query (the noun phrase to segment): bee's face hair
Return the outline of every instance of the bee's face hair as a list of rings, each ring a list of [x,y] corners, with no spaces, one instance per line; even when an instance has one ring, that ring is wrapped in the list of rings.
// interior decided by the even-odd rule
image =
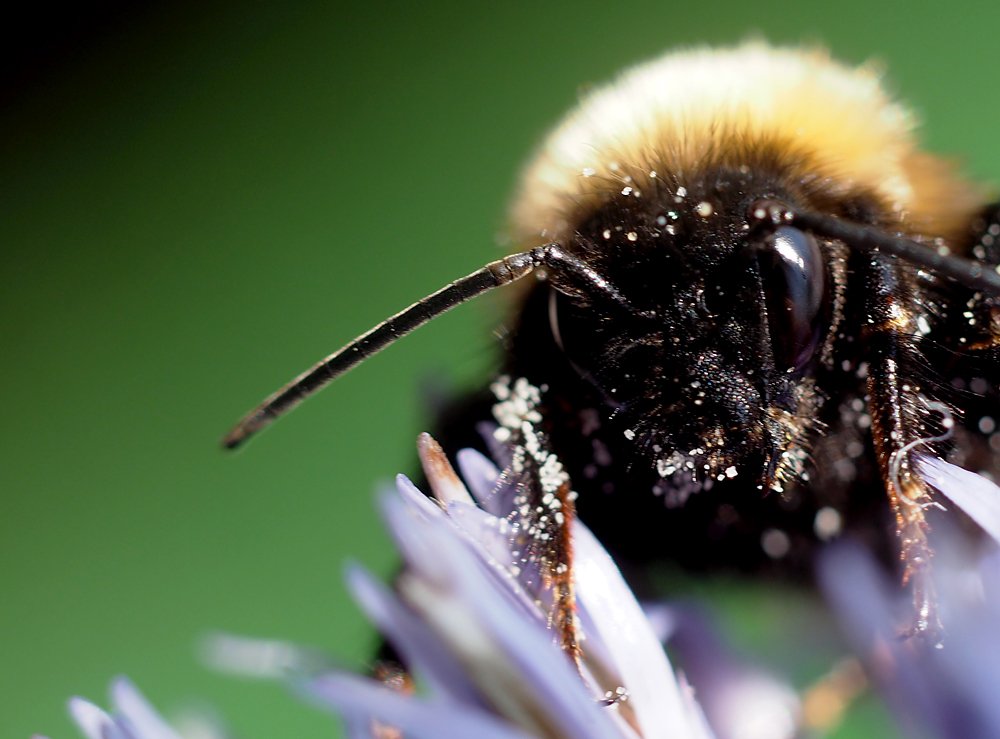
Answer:
[[[614,315],[586,296],[561,288],[558,274],[549,278],[557,291],[549,298],[548,315],[552,336],[575,372],[596,388],[642,459],[653,463],[675,488],[689,479],[699,484],[737,468],[762,470],[761,485],[776,485],[801,473],[807,439],[819,401],[814,376],[832,361],[833,339],[844,316],[844,247],[790,227],[781,232],[776,245],[771,234],[752,234],[748,215],[762,193],[794,205],[807,205],[801,193],[759,166],[742,171],[712,166],[682,185],[669,176],[657,178],[641,198],[619,192],[577,225],[566,248],[614,285],[636,309],[658,317],[658,321],[636,321]],[[859,200],[851,207],[871,213],[874,201]],[[782,260],[775,247],[791,252],[792,264]],[[539,322],[537,314],[522,320]]]
[[[630,303],[663,317],[660,324],[614,319],[586,298],[567,290],[550,300],[546,315],[554,338],[575,372],[597,388],[641,460],[651,461],[674,487],[690,478],[698,487],[738,470],[762,469],[761,485],[776,488],[802,474],[822,397],[823,378],[850,350],[833,345],[853,301],[846,300],[849,254],[846,244],[791,227],[768,246],[751,233],[753,204],[771,198],[800,211],[885,229],[948,239],[963,231],[982,202],[981,193],[955,175],[948,163],[916,150],[912,112],[889,98],[872,67],[844,67],[819,50],[777,49],[752,42],[732,49],[675,53],[628,71],[612,84],[592,93],[549,137],[527,169],[513,209],[514,236],[526,242],[554,239],[618,288]],[[791,248],[794,260],[788,262],[776,249]],[[545,320],[529,314],[521,322]]]

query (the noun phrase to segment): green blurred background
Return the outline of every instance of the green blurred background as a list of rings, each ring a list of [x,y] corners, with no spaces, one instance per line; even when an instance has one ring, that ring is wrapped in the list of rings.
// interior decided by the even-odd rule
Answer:
[[[496,304],[485,302],[448,315],[354,373],[236,456],[222,454],[216,441],[231,422],[292,374],[413,299],[496,256],[510,189],[525,155],[585,86],[676,44],[733,42],[757,31],[776,41],[824,41],[846,60],[883,59],[893,87],[921,111],[931,148],[952,153],[983,178],[1000,171],[995,95],[1000,7],[963,10],[940,3],[653,2],[564,4],[518,3],[225,4],[161,3],[125,10],[90,28],[66,51],[7,91],[0,114],[0,342],[4,416],[0,440],[0,736],[76,736],[63,711],[66,696],[79,693],[103,701],[109,677],[126,672],[167,713],[189,704],[211,705],[243,737],[336,736],[335,722],[271,686],[214,675],[198,665],[193,645],[208,628],[284,638],[324,647],[357,667],[369,657],[373,636],[340,584],[342,564],[350,556],[386,573],[395,561],[373,511],[373,492],[397,471],[412,469],[414,435],[423,427],[419,387],[429,377],[457,388],[476,381],[491,365]]]

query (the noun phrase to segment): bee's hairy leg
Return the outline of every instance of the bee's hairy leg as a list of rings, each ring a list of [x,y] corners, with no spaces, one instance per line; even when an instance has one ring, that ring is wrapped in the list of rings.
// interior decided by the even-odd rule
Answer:
[[[553,595],[553,602],[550,622],[559,635],[562,649],[579,666],[582,655],[578,634],[576,611],[576,600],[573,576],[572,540],[570,531],[573,514],[572,493],[568,482],[561,485],[557,495],[563,503],[564,519],[554,530],[554,538],[547,575]]]
[[[539,464],[538,457],[542,455],[554,456],[545,445],[537,446],[530,442],[526,445],[535,451],[529,452],[523,447],[515,447],[515,461],[519,457],[524,460],[521,471],[516,474],[518,491],[515,500],[515,507],[509,517],[515,537],[515,549],[520,560],[521,570],[538,572],[541,581],[535,586],[549,594],[548,626],[556,633],[561,648],[579,668],[582,657],[576,612],[571,531],[572,522],[575,517],[575,496],[567,479],[550,489],[547,479],[551,473],[546,468],[553,464]]]
[[[918,324],[921,303],[907,266],[889,256],[874,254],[867,260],[864,270],[866,300],[865,353],[868,359],[868,404],[874,445],[882,478],[889,498],[899,544],[904,583],[912,589],[916,618],[910,634],[937,641],[941,630],[931,572],[932,550],[928,540],[927,508],[933,504],[932,492],[916,470],[916,454],[929,451],[922,442],[933,440],[927,424],[940,418],[930,407],[944,407],[928,400],[919,387],[918,372],[921,361]]]
[[[544,428],[544,409],[541,403],[542,389],[521,378],[514,380],[502,376],[492,387],[496,400],[492,411],[500,427],[496,430],[497,440],[509,446],[512,460],[499,484],[513,485],[515,492],[512,509],[508,517],[512,532],[512,547],[519,570],[530,578],[537,574],[538,582],[526,582],[522,573],[521,580],[535,595],[549,601],[548,626],[555,631],[562,649],[580,669],[582,655],[576,611],[571,530],[575,514],[576,493],[572,490],[569,477],[551,446]]]

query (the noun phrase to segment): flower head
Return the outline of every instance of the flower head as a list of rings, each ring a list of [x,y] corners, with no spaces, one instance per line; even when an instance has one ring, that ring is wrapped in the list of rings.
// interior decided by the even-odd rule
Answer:
[[[243,673],[288,678],[309,701],[344,716],[351,737],[411,737],[501,739],[536,737],[779,739],[799,733],[804,711],[794,690],[761,670],[734,659],[722,645],[702,610],[661,605],[644,613],[606,553],[582,523],[573,523],[574,572],[583,657],[578,663],[561,649],[551,627],[544,577],[516,553],[510,511],[517,497],[490,461],[473,451],[461,451],[457,460],[467,485],[460,480],[437,445],[427,437],[421,440],[421,456],[435,498],[427,498],[405,477],[398,478],[395,491],[382,497],[381,510],[406,566],[391,589],[357,565],[347,567],[347,581],[357,602],[398,652],[422,689],[416,694],[409,680],[394,684],[335,669],[315,651],[280,642],[224,636],[211,638],[208,656],[212,664]],[[943,646],[899,636],[900,615],[909,605],[863,550],[845,543],[830,550],[820,576],[859,656],[906,731],[917,736],[1000,737],[1000,702],[995,701],[1000,673],[1000,487],[937,459],[924,461],[921,473],[989,535],[973,544],[955,531],[939,531],[939,587],[947,632]],[[110,713],[78,697],[70,702],[71,715],[90,739],[177,739],[191,734],[171,728],[126,679],[112,683]],[[698,690],[698,702],[685,677],[676,675],[660,644],[668,637]]]
[[[926,458],[920,466],[925,477],[953,504],[978,524],[987,535],[977,540],[959,532],[958,526],[942,522],[933,541],[938,553],[934,570],[945,632],[940,641],[904,635],[899,631],[900,613],[910,606],[896,584],[887,580],[866,551],[848,542],[830,550],[821,563],[821,581],[843,624],[855,650],[906,733],[918,736],[961,737],[1000,737],[1000,619],[1000,488],[985,478],[940,460]]]
[[[542,578],[523,566],[513,550],[507,515],[513,496],[499,483],[499,472],[476,452],[463,452],[458,459],[472,490],[466,490],[438,448],[424,440],[422,456],[437,502],[424,497],[405,477],[398,478],[397,493],[383,498],[382,511],[406,564],[393,592],[355,565],[348,569],[348,580],[356,599],[428,689],[426,697],[405,696],[356,676],[327,674],[308,683],[307,691],[356,722],[369,717],[417,736],[462,737],[484,732],[492,736],[606,737],[711,736],[690,691],[678,681],[652,628],[608,555],[581,523],[574,524],[575,571],[579,618],[585,656],[578,669],[554,641],[548,626]]]
[[[75,697],[69,701],[70,715],[87,739],[197,739],[221,739],[221,733],[201,719],[182,733],[168,724],[128,679],[120,677],[112,682],[110,690],[111,712],[106,712],[86,699]]]

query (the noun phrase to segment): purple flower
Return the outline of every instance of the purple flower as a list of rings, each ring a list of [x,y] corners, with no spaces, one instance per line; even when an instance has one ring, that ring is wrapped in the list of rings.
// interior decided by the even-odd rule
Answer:
[[[334,669],[321,653],[286,643],[220,635],[207,641],[206,659],[216,666],[243,674],[288,679],[307,700],[344,717],[349,736],[503,739],[542,737],[782,739],[802,732],[803,710],[798,695],[782,681],[733,657],[702,608],[658,605],[644,613],[606,552],[582,524],[574,522],[575,580],[584,659],[578,667],[559,647],[548,622],[548,600],[538,572],[515,555],[509,515],[515,497],[490,461],[468,449],[457,456],[467,488],[432,439],[424,436],[419,449],[435,499],[427,498],[403,476],[381,502],[381,510],[406,566],[391,589],[358,565],[348,565],[346,577],[356,601],[404,659],[421,689],[416,695],[369,678]],[[985,479],[938,460],[925,460],[920,468],[928,480],[987,533],[975,541],[945,525],[936,533],[938,585],[946,632],[942,646],[899,635],[911,604],[864,550],[845,542],[832,548],[822,562],[821,579],[859,657],[907,733],[915,736],[1000,737],[1000,633],[1000,489]],[[126,679],[113,682],[109,714],[79,697],[70,701],[70,713],[87,737],[103,739],[176,739],[193,734],[170,727]],[[660,644],[667,640],[687,672],[677,676]],[[219,736],[219,732],[202,730],[197,736]]]
[[[186,720],[183,730],[177,730],[168,724],[128,679],[119,677],[112,682],[110,690],[111,712],[106,712],[86,699],[75,697],[70,700],[68,706],[70,715],[87,739],[223,739],[223,733],[203,717],[192,717]]]
[[[406,564],[395,590],[388,590],[357,565],[348,568],[348,582],[359,604],[396,648],[428,692],[422,697],[405,696],[364,678],[341,673],[327,674],[306,682],[305,689],[316,701],[343,714],[351,725],[362,726],[370,719],[401,729],[406,736],[449,737],[487,736],[500,738],[530,736],[579,737],[707,737],[712,735],[690,691],[677,679],[654,632],[611,559],[582,524],[573,525],[579,618],[585,656],[579,671],[556,644],[548,627],[543,595],[534,574],[518,568],[506,515],[512,498],[497,482],[499,473],[484,457],[466,450],[458,460],[472,491],[468,492],[429,436],[421,440],[421,454],[437,503],[425,497],[404,477],[398,478],[397,494],[384,497],[381,510]]]
[[[925,737],[960,737],[970,739],[1000,736],[1000,488],[984,478],[937,459],[924,459],[920,468],[930,483],[981,527],[985,534],[976,541],[943,520],[932,541],[938,553],[934,569],[944,631],[940,641],[902,635],[899,627],[910,604],[897,587],[861,547],[846,543],[832,549],[821,563],[821,579],[855,649],[907,735]]]
[[[419,450],[436,500],[428,499],[404,477],[398,478],[396,491],[382,498],[382,512],[406,565],[392,590],[355,564],[348,567],[347,578],[354,597],[426,689],[421,696],[406,695],[366,677],[322,669],[315,675],[315,659],[287,644],[222,637],[211,642],[209,660],[217,666],[255,675],[297,675],[298,686],[312,701],[343,716],[354,737],[372,737],[372,727],[397,727],[406,737],[529,737],[701,737],[778,739],[795,735],[799,700],[788,687],[728,657],[718,642],[704,639],[709,629],[689,629],[685,612],[660,609],[656,618],[695,659],[707,648],[716,668],[699,670],[706,678],[698,690],[720,721],[714,734],[685,679],[676,676],[661,646],[660,638],[608,555],[582,523],[574,523],[575,579],[584,658],[579,670],[559,647],[547,622],[546,600],[539,576],[515,556],[508,517],[515,496],[501,484],[498,470],[480,454],[466,450],[457,456],[467,489],[430,437],[422,437]]]

